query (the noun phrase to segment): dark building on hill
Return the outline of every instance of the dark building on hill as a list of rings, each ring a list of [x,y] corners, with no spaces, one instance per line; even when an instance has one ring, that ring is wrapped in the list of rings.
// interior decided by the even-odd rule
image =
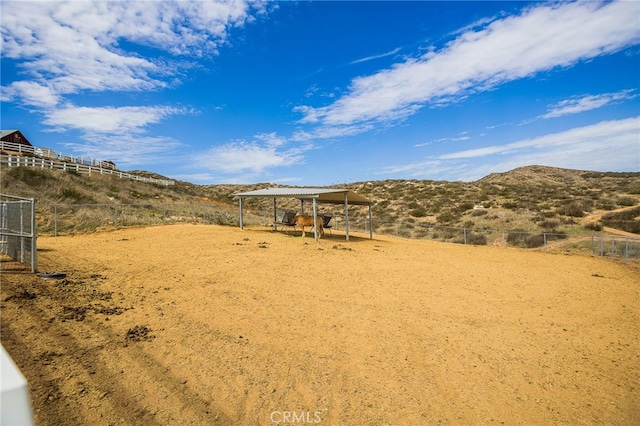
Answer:
[[[26,137],[22,134],[20,130],[0,130],[0,140],[6,142],[24,145],[27,146],[33,146]]]

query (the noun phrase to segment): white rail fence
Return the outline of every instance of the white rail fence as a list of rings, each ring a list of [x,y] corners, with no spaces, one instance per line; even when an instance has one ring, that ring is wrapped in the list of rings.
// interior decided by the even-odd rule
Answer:
[[[69,155],[57,152],[48,148],[36,147],[29,145],[4,141],[0,141],[0,149],[23,154],[28,154],[41,157],[75,163],[97,167],[114,168],[113,163],[108,161],[102,161],[87,157],[81,157]]]
[[[76,157],[63,155],[49,149],[43,148],[37,148],[30,146],[0,141],[0,149],[27,155],[18,155],[4,154],[0,155],[0,165],[11,167],[18,167],[23,166],[35,168],[52,169],[89,174],[106,174],[143,182],[157,184],[166,186],[175,184],[174,180],[166,180],[140,176],[116,170],[109,162],[101,161],[83,157]]]

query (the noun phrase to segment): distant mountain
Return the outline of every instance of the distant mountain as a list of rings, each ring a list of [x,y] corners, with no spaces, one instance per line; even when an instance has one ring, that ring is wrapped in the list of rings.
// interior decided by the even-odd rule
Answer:
[[[640,177],[640,173],[636,172],[600,172],[577,170],[534,165],[522,167],[503,173],[493,173],[477,181],[478,184],[519,185],[525,184],[535,186],[546,185],[550,185],[562,187],[572,187],[586,185],[595,188],[603,188],[603,182],[621,184],[625,191],[639,191],[638,186]]]

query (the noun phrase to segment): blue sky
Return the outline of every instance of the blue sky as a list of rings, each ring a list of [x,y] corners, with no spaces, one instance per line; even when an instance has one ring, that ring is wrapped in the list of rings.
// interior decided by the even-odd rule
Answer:
[[[492,173],[532,164],[600,171],[640,171],[640,1],[535,2],[339,1],[296,2],[132,1],[1,1],[1,128],[21,130],[34,145],[70,154],[114,161],[121,170],[146,170],[198,184],[266,182],[308,186],[390,179],[475,180]]]

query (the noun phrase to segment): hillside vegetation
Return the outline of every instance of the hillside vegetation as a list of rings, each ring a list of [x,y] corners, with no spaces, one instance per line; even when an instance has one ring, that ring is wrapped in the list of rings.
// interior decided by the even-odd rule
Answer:
[[[581,224],[583,218],[596,212],[609,211],[638,204],[640,196],[640,173],[608,173],[572,170],[538,166],[527,166],[504,173],[492,174],[474,182],[414,181],[388,181],[360,183],[349,186],[355,191],[376,201],[374,216],[378,222],[406,220],[416,223],[429,223],[478,229],[509,230],[521,230],[529,232],[555,232],[573,230]],[[619,220],[618,226],[625,230],[639,215]],[[601,230],[602,222],[588,223],[589,230]]]
[[[419,236],[420,227],[430,225],[461,227],[477,230],[500,230],[509,231],[574,233],[586,230],[597,231],[610,227],[640,235],[640,207],[632,208],[640,203],[640,173],[618,173],[583,171],[537,166],[527,166],[504,173],[492,174],[472,183],[424,180],[390,180],[359,182],[340,186],[354,191],[373,201],[374,226],[378,232],[402,224],[404,236]],[[1,193],[5,194],[34,198],[40,207],[79,205],[142,205],[150,208],[161,205],[174,210],[179,206],[205,206],[225,211],[224,221],[218,218],[217,223],[233,223],[237,204],[232,194],[276,185],[266,183],[249,185],[199,185],[178,181],[173,186],[163,186],[119,178],[115,176],[94,174],[88,175],[75,172],[18,167],[0,170]],[[247,210],[269,217],[272,200],[252,199],[246,203]],[[355,222],[366,217],[367,209],[355,208],[349,215]],[[278,200],[278,208],[299,208],[298,200]],[[342,206],[321,206],[322,211],[343,215]],[[45,230],[50,222],[46,217],[49,210],[43,209],[39,218]],[[131,173],[167,179],[154,173],[138,171]],[[597,213],[599,220],[585,220]],[[81,230],[92,230],[86,226]]]

